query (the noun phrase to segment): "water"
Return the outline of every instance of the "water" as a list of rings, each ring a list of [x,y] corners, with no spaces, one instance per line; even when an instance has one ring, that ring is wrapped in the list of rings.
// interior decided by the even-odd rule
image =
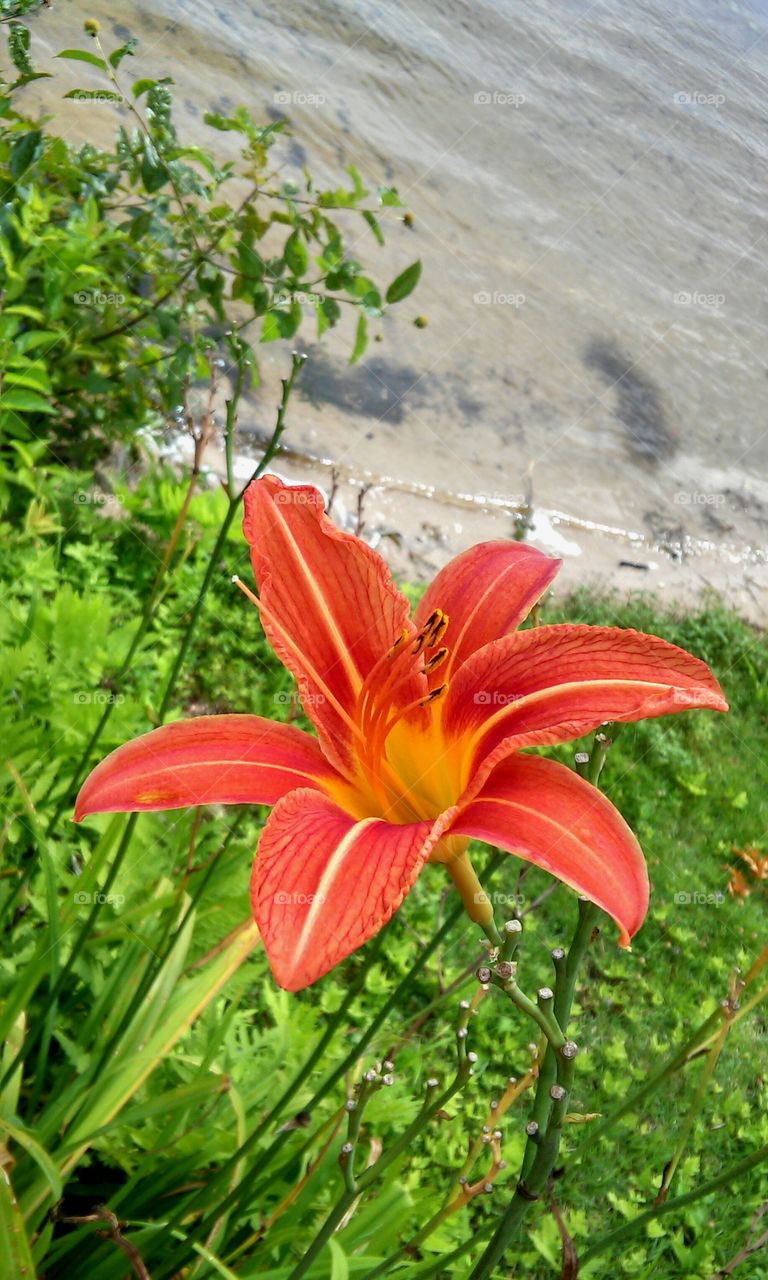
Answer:
[[[282,152],[286,172],[307,160],[315,176],[335,180],[353,162],[368,183],[395,182],[415,217],[410,229],[393,210],[384,218],[388,249],[380,254],[368,231],[349,223],[376,278],[390,278],[418,255],[424,262],[422,285],[381,326],[383,341],[349,371],[350,330],[335,331],[309,352],[304,404],[292,412],[291,443],[302,452],[334,461],[346,476],[372,479],[453,504],[509,508],[532,482],[535,505],[580,529],[593,525],[643,535],[645,548],[672,555],[706,553],[740,564],[764,561],[768,542],[768,435],[765,350],[768,246],[765,89],[768,72],[768,5],[689,0],[635,4],[557,0],[525,4],[420,0],[252,3],[247,0],[123,3],[118,14],[79,1],[36,20],[38,57],[70,43],[84,16],[99,16],[107,41],[137,34],[141,41],[131,75],[174,72],[178,102],[190,132],[211,137],[200,121],[205,110],[245,103],[256,113],[289,114],[297,141]],[[285,365],[281,352],[263,349],[268,397],[252,405],[243,425],[258,432],[272,419],[272,384]],[[57,65],[57,81],[35,91],[49,95],[84,80],[82,67]],[[78,104],[66,118],[74,136],[97,127]]]

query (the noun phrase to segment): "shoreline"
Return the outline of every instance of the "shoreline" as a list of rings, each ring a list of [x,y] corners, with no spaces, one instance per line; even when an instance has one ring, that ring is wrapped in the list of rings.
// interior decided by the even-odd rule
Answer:
[[[707,593],[714,593],[748,623],[764,628],[768,609],[768,554],[765,549],[685,536],[674,542],[536,505],[535,485],[528,496],[493,497],[443,490],[391,476],[384,476],[346,467],[287,445],[279,448],[270,469],[290,484],[312,483],[332,499],[333,519],[345,530],[357,532],[381,552],[396,576],[407,581],[428,582],[448,560],[476,542],[513,537],[517,521],[526,523],[526,542],[563,560],[554,590],[562,596],[584,586],[603,594],[615,592],[621,597],[641,592],[668,606],[695,607]],[[235,475],[242,483],[248,478],[258,457],[241,451],[234,458]],[[205,467],[218,478],[224,474],[223,453],[213,444],[205,455]],[[179,454],[186,459],[188,441],[178,440]]]

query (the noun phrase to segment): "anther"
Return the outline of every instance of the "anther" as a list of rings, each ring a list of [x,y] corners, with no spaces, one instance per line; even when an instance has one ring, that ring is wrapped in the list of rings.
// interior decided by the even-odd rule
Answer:
[[[433,702],[443,695],[448,686],[446,683],[437,687],[428,694],[425,698],[421,700],[419,705],[425,706]]]
[[[449,651],[447,647],[442,647],[429,659],[425,663],[424,668],[425,672],[431,672],[444,661],[447,656]]]
[[[440,619],[434,627],[428,641],[428,647],[434,647],[442,638],[448,626],[449,620],[448,615],[442,615]]]

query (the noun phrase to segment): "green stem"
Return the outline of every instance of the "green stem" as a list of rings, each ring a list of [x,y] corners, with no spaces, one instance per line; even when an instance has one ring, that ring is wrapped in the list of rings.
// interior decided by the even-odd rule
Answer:
[[[343,1219],[357,1198],[357,1192],[345,1188],[320,1230],[315,1237],[307,1252],[289,1275],[287,1280],[297,1280],[304,1275],[311,1264],[320,1253]]]
[[[627,1223],[590,1245],[580,1259],[580,1263],[584,1264],[612,1247],[629,1239],[643,1229],[648,1222],[667,1214],[679,1210],[730,1183],[734,1182],[768,1158],[768,1145],[764,1145],[748,1157],[730,1167],[714,1178],[689,1192],[644,1211]]]
[[[286,1130],[281,1131],[255,1161],[237,1187],[228,1189],[221,1201],[217,1197],[220,1188],[229,1185],[231,1172],[248,1153],[263,1140],[263,1125],[259,1125],[221,1168],[205,1188],[177,1207],[169,1223],[184,1219],[197,1210],[205,1210],[199,1222],[188,1231],[188,1244],[204,1236],[211,1223],[223,1212],[232,1211],[241,1216],[247,1213],[249,1201],[259,1190],[259,1179],[292,1135]],[[414,964],[340,1063],[320,1085],[304,1109],[311,1114],[316,1109],[363,1053],[394,1008],[399,1007],[417,975],[464,914],[463,906],[458,902],[447,916],[442,926],[419,952]],[[153,1280],[161,1280],[174,1274],[190,1257],[187,1247],[179,1247],[172,1256],[159,1258],[152,1270]],[[490,876],[500,865],[505,855],[496,852],[483,874]],[[303,1070],[293,1092],[307,1079]],[[235,1249],[240,1241],[236,1238],[231,1243]]]

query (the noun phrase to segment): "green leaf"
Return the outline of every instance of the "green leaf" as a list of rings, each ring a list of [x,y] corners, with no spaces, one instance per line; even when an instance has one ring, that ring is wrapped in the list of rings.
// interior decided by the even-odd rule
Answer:
[[[298,230],[295,230],[287,239],[284,251],[284,258],[291,272],[298,277],[303,276],[307,269],[308,263],[308,255],[306,246]]]
[[[0,1117],[0,1133],[6,1134],[15,1142],[24,1149],[37,1164],[50,1188],[55,1201],[62,1197],[62,1183],[55,1165],[49,1155],[37,1140],[34,1135],[24,1128],[7,1119]]]
[[[386,292],[386,302],[391,304],[402,300],[412,292],[419,280],[421,273],[421,260],[417,260],[403,271],[390,285]]]
[[[54,407],[42,396],[33,391],[19,388],[8,391],[0,397],[0,409],[28,412],[38,412],[50,414],[55,412]]]
[[[362,216],[372,231],[377,242],[380,246],[384,245],[385,241],[378,222],[374,215],[368,211],[362,211]]]
[[[277,312],[271,311],[265,315],[262,322],[261,335],[260,341],[264,343],[277,340],[282,336],[280,330],[277,320]]]
[[[140,78],[135,81],[132,86],[132,92],[134,97],[138,97],[144,94],[156,84],[155,80],[148,78]]]
[[[330,1280],[348,1280],[349,1274],[349,1267],[347,1257],[339,1242],[332,1237],[328,1241],[330,1251],[332,1256],[332,1263]]]
[[[94,66],[103,71],[107,71],[107,63],[101,58],[96,55],[84,50],[74,49],[67,49],[60,52],[54,56],[61,58],[82,61]]]
[[[170,179],[166,167],[160,163],[156,150],[148,138],[144,138],[144,143],[141,167],[141,178],[147,192],[152,194],[161,188]]]
[[[360,312],[358,318],[356,334],[354,346],[349,361],[350,364],[354,364],[361,357],[367,346],[367,319],[364,313]]]
[[[38,156],[42,137],[41,130],[32,130],[16,140],[11,147],[9,163],[9,168],[11,176],[14,180],[20,178]]]
[[[30,1280],[36,1273],[23,1218],[12,1189],[6,1169],[0,1167],[0,1274],[7,1280]]]
[[[117,68],[126,56],[132,56],[137,43],[137,39],[132,37],[123,45],[112,52],[109,56],[109,63],[113,68]]]

